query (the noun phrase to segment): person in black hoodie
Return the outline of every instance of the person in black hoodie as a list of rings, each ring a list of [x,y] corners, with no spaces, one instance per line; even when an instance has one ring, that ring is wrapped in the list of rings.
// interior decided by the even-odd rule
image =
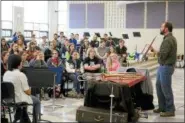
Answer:
[[[51,43],[50,41],[50,48],[46,49],[44,53],[45,59],[44,57],[45,61],[46,63],[50,57],[51,59],[52,55],[52,51],[55,50],[59,51],[57,47],[56,41],[52,41]],[[60,58],[60,53],[59,56]]]
[[[83,68],[83,64],[79,58],[79,55],[77,51],[74,51],[72,54],[72,58],[67,61],[66,64],[66,70],[68,74],[69,72],[69,77],[73,82],[73,88],[71,92],[69,92],[69,96],[70,94],[78,98],[84,97],[83,96],[80,92],[80,83],[78,79],[76,78],[80,75],[79,74],[84,72]]]

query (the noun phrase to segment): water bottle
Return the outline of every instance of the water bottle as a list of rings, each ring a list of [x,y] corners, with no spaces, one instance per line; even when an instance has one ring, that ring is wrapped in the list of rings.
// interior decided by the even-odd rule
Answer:
[[[101,67],[101,73],[105,73],[105,68],[103,64]]]

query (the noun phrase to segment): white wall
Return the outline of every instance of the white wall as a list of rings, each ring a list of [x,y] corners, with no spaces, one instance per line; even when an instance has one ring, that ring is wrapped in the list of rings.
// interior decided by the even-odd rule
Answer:
[[[73,33],[79,33],[81,36],[82,38],[83,32],[89,31],[91,35],[94,35],[94,32],[100,32],[101,36],[102,35],[105,33],[112,32],[112,35],[115,37],[122,38],[122,34],[125,33],[126,33],[129,35],[129,39],[125,41],[128,48],[128,52],[133,52],[135,49],[137,44],[138,53],[139,52],[141,52],[145,45],[146,44],[150,44],[153,39],[157,34],[158,36],[154,44],[153,43],[153,47],[157,49],[159,48],[162,41],[162,37],[160,34],[160,26],[159,24],[159,29],[148,29],[144,28],[140,29],[128,29],[124,28],[126,23],[125,22],[126,18],[125,14],[125,10],[126,8],[124,6],[120,8],[121,7],[116,6],[116,1],[74,1],[70,2],[70,4],[77,3],[105,3],[105,27],[104,29],[90,29],[86,28],[80,29],[69,29],[68,34]],[[184,54],[184,29],[174,29],[173,33],[176,38],[177,38],[178,46],[178,54]],[[141,33],[141,38],[134,38],[132,32],[134,31],[140,31]],[[145,28],[146,26],[146,21],[147,21],[145,17]]]
[[[49,17],[48,15],[49,23],[49,40],[53,40],[53,34],[58,32],[58,11],[57,13],[58,9],[58,1],[48,1],[48,13]]]
[[[18,32],[19,31],[23,33],[24,31],[24,8],[22,7],[13,6],[13,22],[12,20],[13,24],[13,32]]]

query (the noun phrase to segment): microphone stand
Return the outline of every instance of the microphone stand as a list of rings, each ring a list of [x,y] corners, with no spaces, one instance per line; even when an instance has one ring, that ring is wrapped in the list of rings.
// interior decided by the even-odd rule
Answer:
[[[110,113],[110,123],[112,123],[112,118],[113,112],[112,114],[113,106],[113,100],[114,96],[113,91],[113,86],[112,84],[111,95],[110,96],[111,100]]]

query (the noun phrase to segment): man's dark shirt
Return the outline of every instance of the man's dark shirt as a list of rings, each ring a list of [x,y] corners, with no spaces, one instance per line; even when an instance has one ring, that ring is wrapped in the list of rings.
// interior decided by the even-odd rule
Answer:
[[[117,46],[116,49],[116,53],[120,56],[124,54],[127,54],[127,49],[124,45],[121,49],[120,46]]]
[[[160,65],[175,65],[176,61],[177,53],[177,43],[176,38],[171,34],[173,33],[169,33],[169,34],[165,36],[162,43],[160,47],[160,50],[158,54],[158,61]]]
[[[106,47],[107,47],[114,46],[112,47],[116,46],[115,42],[113,41],[108,41],[110,40],[106,41]]]
[[[93,65],[101,64],[101,60],[96,57],[93,58],[95,59],[90,59],[88,56],[84,61],[84,65],[87,64],[88,66]],[[100,73],[100,67],[99,69],[90,71],[91,70],[85,70],[85,72],[94,73]]]
[[[95,40],[92,40],[90,43],[90,45],[93,47],[97,47],[95,48],[99,47],[99,41]]]

